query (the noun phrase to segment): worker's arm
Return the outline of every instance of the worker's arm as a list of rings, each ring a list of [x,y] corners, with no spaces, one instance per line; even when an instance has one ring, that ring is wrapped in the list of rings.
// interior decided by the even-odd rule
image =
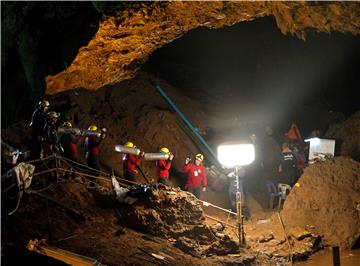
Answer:
[[[189,163],[185,165],[183,169],[183,173],[184,171],[186,173],[190,171],[191,167],[191,163]]]
[[[142,159],[144,156],[144,152],[140,152],[139,156],[137,158],[134,156],[133,155],[134,159],[134,165],[135,163],[138,167],[141,163],[142,161]]]
[[[168,170],[171,168],[171,161],[159,160],[159,163],[158,161],[160,169],[165,170],[165,169]]]
[[[202,172],[202,177],[203,191],[204,193],[206,190],[207,184],[207,180],[205,168],[203,166],[202,169],[203,167]]]

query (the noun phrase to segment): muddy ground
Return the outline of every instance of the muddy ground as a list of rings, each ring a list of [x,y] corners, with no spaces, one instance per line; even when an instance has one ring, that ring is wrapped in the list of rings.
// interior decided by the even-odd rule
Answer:
[[[48,239],[48,243],[69,251],[88,256],[108,265],[149,265],[162,263],[149,254],[153,253],[166,257],[165,261],[166,265],[196,265],[204,263],[208,265],[261,265],[278,262],[284,263],[288,262],[289,247],[279,221],[273,217],[269,217],[266,224],[258,224],[249,220],[245,225],[247,248],[238,249],[238,239],[234,228],[227,225],[223,226],[215,221],[206,218],[202,208],[202,204],[193,195],[175,188],[171,188],[163,186],[154,186],[146,192],[131,197],[139,199],[131,205],[117,202],[114,198],[109,185],[102,189],[92,189],[88,188],[78,180],[62,180],[42,193],[79,212],[81,216],[68,212],[56,205],[34,195],[29,195],[24,198],[18,211],[3,221],[3,244],[13,246],[25,246],[30,239]],[[291,242],[294,259],[298,260],[306,257],[319,248],[319,236],[309,234],[298,240],[293,232],[302,233],[301,229],[293,228],[287,232]],[[234,218],[225,218],[228,224],[233,225],[237,224]],[[221,219],[221,215],[215,213],[215,217]],[[12,258],[4,257],[4,262]]]

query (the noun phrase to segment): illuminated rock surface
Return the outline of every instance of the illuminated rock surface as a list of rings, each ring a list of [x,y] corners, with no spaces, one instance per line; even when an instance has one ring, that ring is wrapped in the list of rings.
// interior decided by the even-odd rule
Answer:
[[[338,31],[357,35],[360,31],[359,3],[287,2],[177,2],[159,2],[148,4],[141,4],[135,9],[130,8],[113,16],[104,17],[100,23],[98,31],[88,45],[81,47],[75,59],[67,69],[55,75],[46,77],[47,93],[53,93],[76,88],[97,89],[105,85],[119,82],[131,78],[147,59],[149,54],[166,44],[180,37],[188,31],[199,27],[218,28],[232,25],[243,21],[247,21],[266,16],[274,16],[277,25],[283,34],[291,34],[305,40],[305,29],[313,29],[323,32]]]

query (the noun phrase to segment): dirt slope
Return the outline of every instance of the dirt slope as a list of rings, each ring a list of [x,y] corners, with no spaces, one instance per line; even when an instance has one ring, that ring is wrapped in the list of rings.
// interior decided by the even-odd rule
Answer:
[[[345,249],[351,248],[360,237],[360,164],[357,162],[347,157],[336,157],[332,160],[317,163],[306,168],[304,173],[299,180],[300,187],[294,187],[285,202],[282,214],[287,225],[295,226],[296,225],[308,228],[314,227],[314,231],[324,236],[324,243],[333,246],[339,246]]]

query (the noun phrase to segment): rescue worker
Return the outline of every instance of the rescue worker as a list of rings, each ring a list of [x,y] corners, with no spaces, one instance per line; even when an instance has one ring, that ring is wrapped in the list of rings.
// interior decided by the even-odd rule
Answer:
[[[171,167],[172,159],[173,161],[174,156],[169,150],[168,148],[164,147],[163,146],[160,150],[161,153],[169,154],[169,158],[166,160],[159,160],[155,163],[157,163],[158,175],[158,182],[161,183],[166,184],[166,186],[169,182],[169,171]]]
[[[296,174],[295,169],[295,158],[290,148],[289,144],[286,141],[282,146],[282,156],[280,164],[278,168],[278,170],[280,174],[280,178],[281,182],[279,183],[284,183],[288,184],[292,187],[295,183],[295,178]]]
[[[44,136],[42,144],[43,149],[42,150],[40,157],[41,158],[45,157],[54,153],[61,153],[63,152],[63,148],[61,147],[57,131],[57,120],[59,116],[59,114],[53,111],[47,113],[47,118],[46,123],[44,127]]]
[[[124,178],[128,180],[133,181],[135,180],[135,177],[138,172],[138,169],[136,169],[140,166],[143,156],[144,158],[144,153],[142,150],[137,157],[135,154],[125,154],[123,158],[123,174]],[[124,146],[128,148],[136,148],[136,146],[131,142],[126,142]]]
[[[60,137],[60,140],[61,144],[64,149],[64,156],[69,159],[74,161],[77,162],[79,161],[79,155],[78,146],[80,139],[80,137],[74,134],[73,134],[66,132]],[[63,124],[64,129],[65,128],[70,129],[72,128],[72,126],[71,122],[67,121]]]
[[[32,138],[34,142],[33,157],[35,158],[39,158],[40,156],[42,141],[43,136],[44,138],[44,129],[46,122],[46,114],[49,109],[50,105],[48,101],[47,100],[43,100],[38,103],[38,105],[32,115],[30,126],[31,128],[32,126]]]
[[[185,185],[185,189],[193,194],[198,198],[200,198],[201,189],[204,192],[206,192],[207,183],[206,172],[204,167],[202,163],[205,157],[200,153],[195,156],[195,163],[192,163],[190,157],[186,158],[185,165],[184,169],[183,170],[187,175],[187,180]]]
[[[295,182],[298,180],[303,173],[306,163],[305,155],[303,151],[302,153],[299,148],[296,146],[295,145],[292,149],[293,155],[294,155],[295,163],[295,167],[296,171],[295,180],[296,178]]]
[[[84,143],[85,153],[85,157],[87,161],[88,166],[96,170],[98,170],[93,173],[97,176],[99,175],[100,167],[99,161],[100,151],[100,147],[101,143],[105,137],[105,136],[104,132],[101,132],[100,137],[99,137],[94,134],[94,136],[90,136],[86,137]],[[98,127],[96,125],[92,125],[87,129],[90,131],[95,133],[98,131]]]

